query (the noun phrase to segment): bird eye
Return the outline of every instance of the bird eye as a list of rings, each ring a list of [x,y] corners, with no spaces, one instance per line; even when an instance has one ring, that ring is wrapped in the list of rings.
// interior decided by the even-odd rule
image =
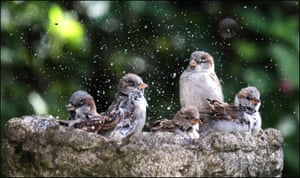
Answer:
[[[84,104],[84,99],[80,99],[80,100],[79,104],[82,105]]]
[[[202,55],[200,58],[203,60],[206,59],[206,56]]]
[[[134,86],[135,85],[133,81],[129,80],[126,80],[126,81],[128,84],[128,86]]]
[[[254,98],[254,99],[251,100],[252,103],[256,105],[259,103],[259,100],[258,100]]]

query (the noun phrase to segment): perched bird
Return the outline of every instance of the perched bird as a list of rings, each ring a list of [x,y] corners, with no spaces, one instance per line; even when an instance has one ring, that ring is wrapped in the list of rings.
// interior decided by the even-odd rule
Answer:
[[[116,120],[113,119],[97,112],[95,101],[91,95],[85,91],[81,90],[77,90],[79,91],[74,92],[70,98],[66,106],[66,108],[69,113],[69,120],[58,120],[59,123],[66,126],[71,127],[77,128],[88,131],[89,132],[93,132],[97,133],[101,130],[109,130],[111,126],[112,125],[116,126]]]
[[[208,53],[203,51],[196,51],[191,54],[189,61],[189,65],[181,75],[179,80],[179,84],[180,102],[181,107],[185,107],[190,105],[196,107],[201,112],[206,112],[208,108],[208,104],[205,98],[217,99],[215,100],[223,101],[223,95],[221,85],[219,80],[215,72],[214,64],[214,60],[212,56]]]
[[[160,120],[155,121],[152,125],[151,131],[166,131],[173,132],[187,139],[195,139],[199,138],[199,134],[198,132],[199,128],[199,124],[201,124],[200,115],[197,108],[193,106],[188,106],[186,107],[182,107],[171,120],[166,119]]]
[[[234,104],[237,106],[243,107],[246,109],[246,113],[248,114],[250,125],[251,130],[251,134],[252,134],[256,135],[261,129],[262,121],[261,116],[259,110],[261,104],[260,97],[260,93],[258,89],[256,87],[252,86],[248,86],[248,87],[243,88],[235,95],[235,99]]]
[[[61,121],[61,123],[66,124],[70,127],[78,128],[90,132],[94,132],[110,138],[115,141],[119,144],[122,144],[124,140],[129,139],[130,136],[137,134],[141,132],[145,123],[146,117],[146,112],[147,102],[144,96],[144,89],[149,86],[144,83],[142,79],[136,74],[129,73],[124,76],[121,79],[118,86],[118,91],[116,95],[115,99],[105,112],[99,114],[96,110],[95,103],[92,96],[90,96],[87,92],[81,91],[75,92],[71,97],[67,105],[67,109],[70,113],[70,121]]]
[[[245,112],[245,108],[237,106],[216,100],[214,100],[207,98],[207,101],[209,106],[209,110],[206,112],[201,112],[200,114],[204,116],[206,116],[207,119],[203,121],[203,125],[200,125],[199,131],[201,135],[204,135],[213,132],[233,132],[237,131],[245,133],[250,133],[250,124],[244,119],[248,120],[247,116],[248,116]]]
[[[146,119],[146,112],[147,102],[144,96],[144,89],[149,86],[143,82],[142,78],[137,75],[132,73],[128,73],[122,77],[119,83],[118,87],[118,91],[114,101],[104,113],[104,115],[110,118],[118,118],[118,121],[114,128],[109,132],[103,133],[109,136],[113,140],[115,140],[118,144],[122,144],[129,140],[132,135],[141,133],[145,123]]]
[[[65,107],[66,107],[66,109],[69,113],[69,121],[63,120],[58,120],[59,123],[63,125],[66,125],[70,127],[73,127],[75,123],[78,123],[84,121],[87,117],[88,119],[89,115],[97,114],[96,106],[95,103],[94,98],[87,92],[82,90],[78,90],[72,94],[68,102]]]
[[[69,113],[69,120],[76,120],[78,119],[83,120],[85,119],[87,114],[96,113],[97,113],[96,107],[94,99],[90,94],[85,91],[81,90],[78,90],[72,94],[68,102],[65,107]]]
[[[201,112],[201,114],[206,115],[209,119],[204,122],[199,131],[204,133],[211,132],[220,131],[229,132],[238,131],[255,135],[258,133],[261,128],[261,117],[258,110],[260,105],[259,95],[259,91],[254,87],[248,87],[240,90],[235,96],[235,100],[234,104],[230,104],[216,100],[214,100],[207,98],[208,103],[209,107],[209,112]]]

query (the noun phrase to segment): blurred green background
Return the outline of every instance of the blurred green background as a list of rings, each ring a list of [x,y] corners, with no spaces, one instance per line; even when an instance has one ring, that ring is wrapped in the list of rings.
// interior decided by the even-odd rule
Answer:
[[[1,1],[1,132],[5,122],[12,117],[35,114],[51,114],[62,119],[68,118],[64,106],[73,92],[78,89],[84,89],[91,93],[95,98],[99,112],[104,111],[113,100],[117,84],[121,76],[128,72],[138,73],[150,87],[145,91],[149,106],[147,111],[148,121],[160,118],[170,118],[179,109],[178,84],[179,77],[188,64],[188,59],[191,53],[196,50],[204,50],[210,53],[214,57],[216,72],[221,80],[226,102],[233,102],[234,95],[243,87],[253,85],[260,89],[262,102],[261,112],[263,121],[263,128],[275,128],[280,129],[284,137],[284,168],[283,177],[299,176],[299,1],[285,1],[267,2],[257,1],[249,2],[227,1],[172,1],[156,2],[130,1],[126,2],[106,1],[81,2],[43,1],[37,2]]]

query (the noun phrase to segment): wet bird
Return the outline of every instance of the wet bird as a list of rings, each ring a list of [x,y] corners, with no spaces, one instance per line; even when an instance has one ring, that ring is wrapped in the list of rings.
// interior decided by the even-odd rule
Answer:
[[[241,107],[235,106],[234,104],[230,104],[216,100],[214,100],[207,98],[207,101],[209,106],[209,110],[205,112],[200,112],[201,115],[206,116],[204,121],[202,125],[200,125],[199,131],[201,135],[205,135],[209,133],[218,132],[233,132],[237,131],[245,133],[249,133],[250,128],[249,123],[246,122],[244,118],[245,114],[245,109]]]
[[[92,97],[86,92],[80,91],[73,94],[70,99],[67,105],[67,109],[70,113],[70,121],[60,121],[61,123],[66,124],[70,127],[78,128],[90,132],[94,132],[110,138],[110,139],[115,141],[119,144],[123,144],[125,139],[126,142],[132,135],[137,134],[141,132],[145,123],[146,117],[146,112],[147,102],[144,96],[144,89],[148,87],[138,75],[129,73],[122,77],[119,83],[118,87],[118,91],[116,95],[115,99],[105,112],[101,113],[102,114],[97,113],[95,103]]]
[[[220,82],[215,72],[215,68],[214,61],[213,57],[208,53],[204,51],[196,51],[191,54],[189,61],[189,65],[181,75],[179,81],[180,104],[182,108],[190,105],[198,108],[199,112],[203,112],[207,111],[208,107],[209,107],[207,103],[206,98],[217,99],[215,100],[223,101],[223,94]]]
[[[261,104],[260,97],[260,93],[258,89],[256,87],[252,86],[248,86],[248,87],[243,88],[235,95],[235,99],[234,103],[236,106],[243,107],[247,110],[246,111],[245,113],[248,114],[249,119],[247,120],[250,122],[250,126],[251,134],[256,135],[261,129],[262,121],[261,116],[259,110]]]
[[[78,90],[72,94],[66,106],[66,108],[69,113],[69,120],[58,120],[58,121],[61,125],[65,125],[69,127],[77,128],[88,131],[89,132],[93,132],[97,133],[101,130],[106,130],[110,128],[110,125],[115,125],[114,120],[111,118],[97,112],[96,105],[94,99],[90,94],[85,91],[81,90]]]
[[[137,75],[132,73],[128,73],[122,77],[119,83],[118,88],[115,99],[109,107],[104,113],[104,115],[113,119],[118,118],[118,121],[114,128],[109,132],[103,133],[108,136],[119,144],[123,144],[129,141],[129,138],[134,135],[141,133],[146,121],[146,112],[147,102],[144,96],[144,89],[149,86],[143,82],[142,78]]]
[[[240,90],[235,96],[235,102],[232,104],[230,104],[216,100],[214,100],[207,98],[208,103],[209,107],[209,112],[201,112],[201,114],[206,115],[209,119],[206,120],[200,128],[200,132],[205,133],[218,131],[225,132],[232,132],[237,131],[254,135],[258,133],[261,128],[261,118],[258,110],[260,105],[259,94],[258,90],[254,87],[247,87]]]
[[[66,109],[69,113],[69,120],[84,120],[87,116],[87,114],[92,114],[97,113],[95,102],[93,97],[87,92],[82,90],[78,90],[72,94],[68,102],[65,107],[66,107]]]
[[[182,107],[171,120],[165,119],[155,121],[152,125],[151,131],[166,131],[173,132],[178,135],[186,139],[195,139],[199,138],[199,134],[198,132],[199,128],[199,124],[201,124],[200,115],[197,108],[193,106],[188,106],[186,107]]]

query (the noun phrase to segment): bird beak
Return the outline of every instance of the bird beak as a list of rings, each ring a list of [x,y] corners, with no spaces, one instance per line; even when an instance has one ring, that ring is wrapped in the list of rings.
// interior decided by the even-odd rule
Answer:
[[[191,60],[189,65],[192,67],[196,67],[197,66],[197,62],[195,60]]]
[[[140,84],[136,87],[139,89],[144,89],[148,87],[148,85],[144,83]]]
[[[195,124],[200,123],[200,119],[194,118],[192,118],[191,121],[192,124]]]
[[[75,106],[74,106],[70,103],[69,103],[66,105],[65,106],[68,112],[69,111],[74,111],[76,109]]]

